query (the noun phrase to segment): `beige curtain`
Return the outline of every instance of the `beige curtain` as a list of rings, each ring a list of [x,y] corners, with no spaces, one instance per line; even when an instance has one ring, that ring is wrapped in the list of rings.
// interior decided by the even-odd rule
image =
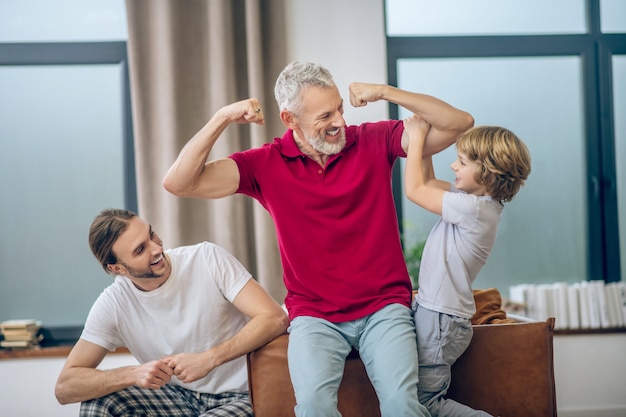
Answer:
[[[228,128],[214,147],[211,158],[225,157],[234,152],[263,144],[284,132],[273,96],[274,81],[285,64],[284,0],[126,0],[129,36],[128,44],[139,214],[153,225],[168,247],[195,243],[205,240],[211,241],[229,250],[245,265],[276,300],[282,303],[285,293],[273,222],[264,209],[255,201],[248,197],[237,195],[218,200],[182,199],[169,194],[162,186],[163,176],[184,145],[221,106],[250,97],[257,97],[263,105],[266,122],[264,126],[233,125]]]

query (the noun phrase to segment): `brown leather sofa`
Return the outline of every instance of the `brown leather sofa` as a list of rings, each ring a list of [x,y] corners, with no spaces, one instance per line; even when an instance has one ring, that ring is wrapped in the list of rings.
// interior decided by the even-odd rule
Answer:
[[[451,386],[447,396],[476,409],[482,409],[495,416],[512,417],[549,417],[557,415],[553,365],[553,340],[554,318],[550,318],[545,322],[522,322],[496,321],[503,324],[474,324],[474,337],[469,347],[453,366]],[[250,391],[255,417],[294,417],[295,400],[287,364],[287,346],[289,337],[286,333],[247,356]],[[338,408],[344,417],[380,417],[377,397],[357,353],[353,352],[346,361],[343,380],[339,390]]]

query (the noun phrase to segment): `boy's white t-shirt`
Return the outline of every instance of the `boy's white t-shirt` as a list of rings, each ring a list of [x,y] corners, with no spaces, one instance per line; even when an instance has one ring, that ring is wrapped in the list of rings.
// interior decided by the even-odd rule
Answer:
[[[232,337],[250,320],[233,306],[232,301],[252,276],[232,254],[215,244],[204,242],[195,245],[166,250],[172,269],[169,279],[160,287],[148,293],[137,289],[127,277],[117,276],[114,282],[102,292],[90,310],[81,338],[111,351],[121,346],[126,346],[139,363],[149,362],[171,354],[201,352]],[[205,377],[192,383],[183,383],[172,376],[172,383],[200,392],[214,393],[247,391],[247,374],[245,357],[240,357],[217,367]]]
[[[421,306],[434,311],[465,318],[471,318],[475,312],[475,303],[472,288],[472,284],[486,261],[494,245],[503,205],[488,196],[477,196],[458,191],[452,183],[451,191],[443,193],[442,216],[435,225],[428,236],[421,260],[419,278],[419,286],[416,302]]]

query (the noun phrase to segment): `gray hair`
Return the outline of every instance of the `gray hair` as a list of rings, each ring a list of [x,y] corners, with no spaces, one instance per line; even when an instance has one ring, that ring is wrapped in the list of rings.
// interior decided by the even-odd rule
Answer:
[[[318,64],[307,62],[296,62],[291,63],[286,66],[277,78],[274,90],[274,95],[280,111],[287,110],[296,113],[300,110],[302,90],[310,86],[326,88],[335,86],[333,78],[330,72],[325,68]]]

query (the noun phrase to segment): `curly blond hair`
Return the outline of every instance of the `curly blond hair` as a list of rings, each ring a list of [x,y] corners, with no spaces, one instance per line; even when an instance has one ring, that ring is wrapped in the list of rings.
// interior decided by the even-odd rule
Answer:
[[[525,183],[531,171],[531,160],[530,153],[526,145],[512,132],[506,128],[494,126],[477,126],[470,129],[459,138],[456,144],[457,151],[464,154],[468,159],[479,166],[474,178],[477,183],[486,186],[487,191],[492,198],[500,202],[510,202]]]

